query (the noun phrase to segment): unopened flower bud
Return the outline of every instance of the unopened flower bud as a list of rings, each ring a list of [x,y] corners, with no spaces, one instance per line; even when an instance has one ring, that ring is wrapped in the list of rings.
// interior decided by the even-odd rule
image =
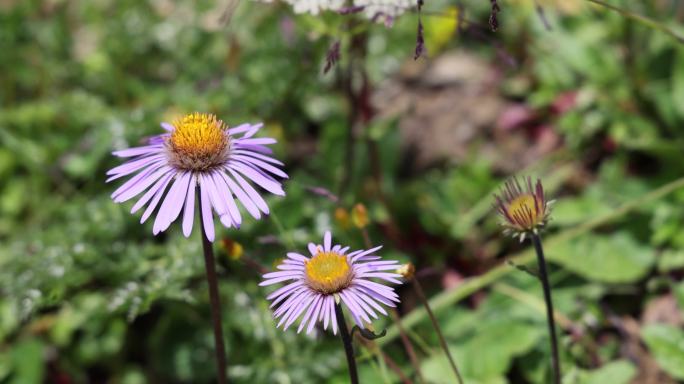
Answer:
[[[411,262],[404,264],[398,268],[396,272],[401,275],[404,279],[408,280],[412,280],[414,278],[415,274],[415,267]]]
[[[223,238],[221,242],[221,248],[225,251],[227,255],[230,260],[239,260],[244,253],[244,249],[241,244],[231,239],[227,238]]]
[[[348,212],[345,208],[339,207],[335,209],[334,215],[335,219],[338,223],[343,229],[348,229],[350,226],[350,217]]]
[[[352,222],[357,228],[362,229],[366,227],[369,223],[368,213],[366,207],[361,203],[357,203],[352,210]]]

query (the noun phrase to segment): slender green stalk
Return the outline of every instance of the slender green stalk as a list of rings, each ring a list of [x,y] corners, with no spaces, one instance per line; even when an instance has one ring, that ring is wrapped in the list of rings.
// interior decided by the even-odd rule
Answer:
[[[343,344],[347,360],[350,379],[350,384],[357,384],[359,383],[357,370],[351,336],[348,329],[342,308],[337,302],[335,305],[335,312],[336,318],[340,332],[341,339]]]
[[[586,334],[586,330],[579,324],[575,323],[565,315],[557,310],[554,310],[554,316],[560,327],[560,328],[582,336],[578,343],[584,346],[594,361],[598,361],[597,351],[598,346],[592,337]],[[544,301],[533,295],[523,290],[509,285],[505,283],[498,283],[493,286],[494,291],[502,293],[541,313],[545,313],[545,305]]]
[[[286,231],[284,227],[276,214],[272,210],[269,215],[277,229],[281,237],[281,240],[285,242],[287,246],[291,249],[295,248],[294,240],[292,238]]]
[[[364,226],[362,229],[361,227],[361,231],[364,242],[364,244],[367,249],[371,249],[372,247],[372,243],[370,239],[370,237],[366,228]]]
[[[420,369],[420,365],[416,354],[412,344],[401,323],[401,319],[399,315],[396,310],[390,308],[390,314],[394,322],[397,326],[400,334],[402,343],[406,351],[412,366],[415,372],[420,383],[425,383],[425,380]]]
[[[377,347],[382,355],[386,363],[393,371],[399,378],[402,383],[407,384],[413,384],[413,383],[402,371],[398,364],[389,356],[383,352]]]
[[[454,373],[459,383],[459,384],[463,384],[463,380],[455,362],[450,352],[447,344],[437,320],[432,311],[422,288],[418,280],[414,277],[412,286],[413,285],[414,289],[420,300],[424,305],[430,319],[437,334],[441,346],[444,351]]]
[[[625,17],[632,19],[646,26],[653,28],[662,32],[674,38],[680,42],[680,43],[684,43],[684,37],[675,32],[671,29],[659,22],[651,19],[647,17],[615,6],[599,0],[586,0],[590,2],[614,11],[619,13]]]
[[[421,372],[416,354],[412,344],[411,343],[401,324],[401,320],[396,310],[392,309],[389,311],[394,322],[397,326],[399,330],[401,337],[402,342],[405,349],[413,367],[421,383],[425,382]],[[366,249],[372,249],[372,244],[369,234],[366,227],[363,227],[359,229],[361,231]]]
[[[212,245],[205,233],[203,220],[200,220],[200,230],[202,237],[203,250],[206,273],[209,290],[210,302],[215,344],[215,355],[217,370],[217,383],[222,384],[227,384],[226,370],[227,369],[225,348],[222,329],[221,308],[218,287],[218,282],[215,267],[215,263]],[[202,212],[202,206],[201,199],[198,198],[199,204],[199,211]],[[199,189],[195,195],[199,196]]]
[[[551,340],[552,359],[554,378],[554,384],[561,384],[561,375],[560,362],[558,352],[558,345],[555,327],[554,313],[551,292],[546,267],[546,263],[540,236],[536,233],[533,233],[531,238],[536,252],[539,270],[539,278],[542,284],[546,306],[547,321]]]
[[[382,362],[378,361],[379,369],[383,369],[383,365],[390,368],[399,378],[402,383],[407,384],[412,384],[412,382],[402,371],[400,367],[392,358],[382,351],[382,349],[372,340],[365,339],[362,335],[357,334],[356,337],[360,343],[368,352],[376,355]],[[390,382],[390,379],[385,372],[381,372],[384,382]]]
[[[368,348],[374,353],[375,353],[378,359],[378,363],[383,380],[387,383],[389,380],[387,376],[387,366],[386,362],[389,357],[384,354],[379,346],[372,341],[368,339]],[[369,235],[365,227],[361,229],[367,249],[372,248]],[[364,337],[359,336],[360,340]],[[401,371],[399,371],[402,375]]]
[[[493,290],[503,294],[543,314],[546,310],[545,302],[534,295],[530,294],[523,290],[502,282],[501,283],[497,283],[493,286]],[[557,310],[554,310],[554,316],[561,329],[571,331],[580,327],[573,323],[565,314],[561,313]]]

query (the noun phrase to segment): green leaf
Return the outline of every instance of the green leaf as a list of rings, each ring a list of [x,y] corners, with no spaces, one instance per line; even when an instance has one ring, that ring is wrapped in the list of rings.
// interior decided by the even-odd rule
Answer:
[[[646,327],[642,329],[642,337],[658,363],[662,369],[675,378],[680,379],[684,379],[684,330],[670,325],[655,324]]]
[[[667,250],[662,252],[658,259],[658,271],[662,273],[666,273],[675,270],[684,268],[684,251],[680,250]]]
[[[43,381],[44,370],[43,353],[43,344],[36,339],[28,338],[20,342],[13,347],[11,354],[12,364],[14,369],[14,373],[12,383],[20,384],[27,383],[39,383]]]
[[[477,333],[466,341],[451,345],[450,349],[456,363],[467,382],[486,383],[498,383],[502,381],[514,358],[528,352],[535,344],[543,332],[535,326],[524,322],[516,322],[509,319],[496,318],[492,320],[487,320],[476,329]],[[423,373],[430,382],[441,383],[453,383],[454,376],[445,354],[441,353],[424,361],[422,369]]]
[[[421,370],[424,377],[429,384],[451,384],[457,382],[455,375],[444,353],[440,353],[423,361],[421,365]],[[503,375],[481,378],[473,378],[462,373],[464,382],[471,384],[503,384],[508,383]],[[453,356],[455,349],[451,348],[452,354]]]
[[[597,198],[590,196],[585,196],[578,198],[574,198],[562,199],[556,202],[553,207],[553,225],[567,226],[579,223],[597,215],[603,215],[609,212],[611,208]]]
[[[672,98],[673,104],[680,116],[684,116],[684,71],[682,70],[684,63],[684,49],[679,49],[676,54],[672,69]]]
[[[633,364],[625,360],[620,360],[616,361],[610,362],[598,369],[589,371],[582,371],[579,376],[578,384],[603,384],[607,383],[614,384],[625,384],[629,383],[636,373],[636,369]]]
[[[677,302],[678,307],[679,305],[680,312],[684,313],[684,282],[680,282],[672,285],[672,290]]]
[[[588,279],[608,283],[626,283],[635,281],[645,276],[655,261],[654,251],[637,243],[628,233],[621,232],[608,236],[588,235],[571,242],[561,243],[552,248],[546,250],[548,259],[560,264],[567,269]]]

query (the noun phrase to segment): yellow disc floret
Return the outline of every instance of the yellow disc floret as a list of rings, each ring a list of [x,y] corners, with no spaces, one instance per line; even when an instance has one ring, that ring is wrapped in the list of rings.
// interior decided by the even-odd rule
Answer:
[[[170,157],[172,164],[178,168],[188,170],[207,170],[223,163],[226,159],[229,146],[229,141],[225,124],[214,115],[196,112],[175,120],[173,124],[174,129],[167,141],[167,146],[170,151]]]
[[[527,230],[532,229],[545,220],[545,212],[541,202],[538,201],[535,196],[528,194],[522,194],[510,202],[506,208],[507,214],[520,229]]]
[[[306,262],[305,268],[307,281],[310,287],[319,292],[326,294],[336,293],[349,286],[353,276],[351,268],[346,256],[333,252],[320,252]]]

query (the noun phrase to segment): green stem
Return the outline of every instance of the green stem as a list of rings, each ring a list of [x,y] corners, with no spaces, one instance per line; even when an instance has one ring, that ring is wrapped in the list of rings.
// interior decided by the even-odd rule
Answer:
[[[553,371],[554,375],[554,384],[561,384],[561,377],[560,362],[558,352],[558,343],[555,328],[554,312],[550,286],[548,280],[548,276],[546,268],[546,263],[540,236],[536,233],[533,233],[531,239],[534,246],[537,257],[539,272],[539,277],[543,287],[547,319],[551,342],[552,358]]]
[[[357,384],[359,383],[352,341],[341,306],[336,303],[335,306],[335,314],[344,348],[347,360],[350,379],[351,384]]]
[[[285,230],[281,222],[273,211],[271,211],[269,215],[277,229],[282,239],[290,249],[294,249],[295,248],[293,239],[292,238]]]
[[[401,319],[399,315],[396,310],[390,308],[390,314],[394,322],[397,326],[400,334],[402,343],[404,347],[415,372],[420,382],[421,383],[425,383],[425,380],[420,369],[420,365],[416,354],[412,344],[408,336],[403,328],[401,324]]]
[[[632,19],[646,26],[653,28],[662,32],[674,38],[680,42],[680,43],[684,43],[684,37],[675,32],[669,28],[665,26],[659,22],[651,19],[647,17],[615,6],[604,2],[599,0],[586,0],[590,2],[614,11],[619,13],[625,17]]]
[[[202,238],[203,250],[206,273],[209,290],[211,312],[215,344],[215,356],[217,368],[217,383],[222,384],[227,383],[226,372],[226,359],[222,328],[221,309],[216,271],[212,244],[206,235],[203,220],[200,220],[200,230]],[[199,211],[202,212],[202,206],[201,199],[198,198],[199,204]],[[199,189],[195,195],[199,196]]]
[[[413,286],[420,300],[424,305],[430,319],[437,334],[441,346],[444,351],[454,373],[459,383],[459,384],[463,384],[463,380],[458,369],[454,359],[451,354],[438,322],[431,309],[427,299],[421,286],[418,280],[415,277],[413,280]]]
[[[366,228],[367,227],[363,227],[362,229],[361,227],[361,232],[364,242],[366,249],[371,249],[372,247],[372,243],[370,239],[370,237]]]

